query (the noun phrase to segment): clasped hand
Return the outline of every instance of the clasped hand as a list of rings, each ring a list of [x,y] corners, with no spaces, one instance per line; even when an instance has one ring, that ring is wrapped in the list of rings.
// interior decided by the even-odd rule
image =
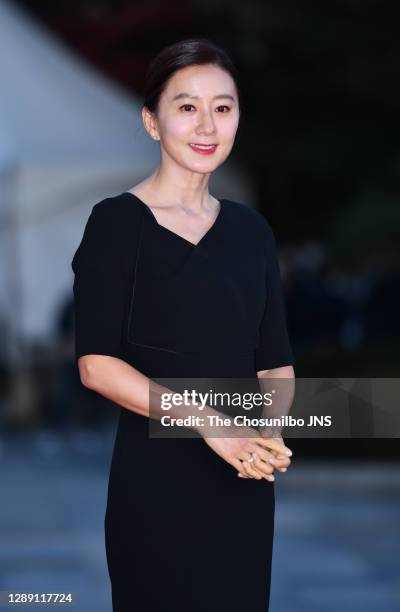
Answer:
[[[205,442],[220,456],[226,461],[238,470],[238,476],[242,478],[254,478],[259,480],[264,479],[274,481],[273,471],[277,469],[282,472],[286,471],[291,462],[292,451],[285,445],[281,436],[275,437],[264,437],[256,430],[250,427],[240,429],[247,434],[243,437],[237,438],[233,437],[234,430],[230,426],[220,429],[221,436],[217,437],[204,437]],[[222,437],[224,433],[224,429],[228,437]]]

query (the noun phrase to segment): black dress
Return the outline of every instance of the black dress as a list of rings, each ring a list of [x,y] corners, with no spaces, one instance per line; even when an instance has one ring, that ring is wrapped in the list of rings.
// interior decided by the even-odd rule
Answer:
[[[73,260],[76,355],[99,354],[119,357],[149,377],[195,377],[256,378],[256,371],[294,364],[286,328],[285,311],[274,237],[269,224],[260,213],[232,200],[222,200],[218,218],[197,245],[159,224],[149,206],[128,191],[98,202],[93,208]],[[110,409],[119,409],[119,420],[111,464],[105,520],[105,541],[114,612],[268,612],[274,521],[274,484],[265,480],[238,478],[237,470],[220,458],[201,438],[157,439],[148,436],[149,419],[111,402]]]

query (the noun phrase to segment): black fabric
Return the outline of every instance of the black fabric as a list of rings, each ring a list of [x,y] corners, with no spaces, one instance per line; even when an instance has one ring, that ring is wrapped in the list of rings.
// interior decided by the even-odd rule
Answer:
[[[139,216],[134,207],[128,212],[124,200],[116,198],[107,198],[94,206],[87,222],[81,242],[73,258],[71,265],[75,275],[73,288],[74,296],[75,340],[75,350],[76,358],[86,354],[100,354],[120,357],[123,337],[123,324],[128,295],[132,261],[137,250],[138,226]]]
[[[275,368],[294,364],[294,357],[291,348],[288,336],[286,322],[286,312],[275,239],[271,228],[267,222],[265,222],[266,236],[265,247],[267,267],[266,280],[267,294],[265,308],[260,327],[259,345],[255,352],[255,363],[257,371]]]
[[[84,354],[103,354],[119,357],[150,377],[200,377],[243,378],[256,377],[257,371],[295,363],[286,330],[284,305],[275,242],[271,228],[262,215],[238,202],[222,199],[220,213],[212,227],[196,245],[159,224],[150,208],[133,194],[123,193],[94,205],[72,264],[75,273],[74,298],[77,359]],[[121,407],[111,465],[105,521],[105,541],[114,612],[160,612],[241,611],[264,612],[268,611],[274,518],[274,484],[266,481],[244,480],[237,477],[236,470],[212,451],[202,439],[164,439],[148,438],[149,419]]]

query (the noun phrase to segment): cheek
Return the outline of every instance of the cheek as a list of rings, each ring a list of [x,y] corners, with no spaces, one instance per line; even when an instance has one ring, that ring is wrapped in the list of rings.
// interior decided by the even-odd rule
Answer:
[[[238,120],[235,118],[233,118],[220,123],[219,130],[218,130],[221,137],[227,141],[234,139],[238,128]]]
[[[163,132],[164,138],[172,141],[177,140],[185,139],[192,131],[191,122],[187,118],[186,121],[179,117],[170,117],[164,125]]]

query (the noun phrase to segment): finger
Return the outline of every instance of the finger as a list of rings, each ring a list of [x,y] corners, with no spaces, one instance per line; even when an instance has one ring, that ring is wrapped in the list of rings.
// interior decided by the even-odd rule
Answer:
[[[271,462],[275,465],[287,468],[291,464],[291,460],[290,457],[280,454],[275,451],[271,451],[272,456],[273,455],[274,459],[275,460]]]
[[[292,452],[285,444],[278,440],[273,438],[264,438],[260,437],[253,440],[251,440],[258,445],[271,451],[271,452],[275,452],[282,455],[286,457],[288,456],[292,456]]]
[[[280,460],[284,459],[287,460],[291,461],[291,458],[289,456],[279,453],[278,453],[275,451],[271,451],[276,458]]]
[[[292,456],[292,451],[281,442],[273,438],[265,438],[259,437],[261,438],[255,438],[251,441],[259,445],[264,448],[274,450],[281,454],[285,456]]]
[[[263,477],[270,481],[272,481],[275,479],[272,473],[273,469],[273,467],[269,464],[265,462],[260,459],[257,453],[253,453],[254,461],[254,467],[259,470]]]
[[[260,472],[260,470],[255,467],[254,462],[254,453],[249,450],[244,450],[240,453],[239,458],[241,460],[243,467],[247,476],[251,478],[255,478],[259,480],[264,477],[264,473]],[[274,468],[271,464],[269,464],[263,463],[266,467],[266,471],[272,472]],[[255,446],[255,448],[262,450],[260,447]]]
[[[271,460],[271,462],[278,470],[282,472],[286,472],[288,467],[292,463],[290,457],[275,450],[270,450],[275,460]],[[275,438],[283,444],[284,444],[284,440],[283,440],[282,436],[276,436]]]
[[[247,473],[244,468],[242,462],[238,459],[234,459],[232,462],[232,464],[238,471],[242,476],[243,477],[247,478],[248,477]]]
[[[289,459],[287,460],[291,461],[289,457],[285,454],[279,453],[277,451],[273,450],[269,451],[278,459]]]
[[[247,476],[247,477],[252,478],[253,478],[256,476],[252,473],[251,468],[251,464],[247,461],[243,460],[242,462],[241,460],[242,466],[242,468]]]
[[[257,451],[253,453],[253,455],[255,460],[254,461],[253,466],[260,471],[260,468],[262,468],[261,470],[263,474],[272,474],[275,468],[275,467],[269,460],[268,456],[265,458],[260,456],[259,452]]]
[[[246,449],[242,449],[238,455],[239,456],[236,457],[242,461],[252,462],[252,452],[256,451],[259,447],[255,446],[256,445],[251,446],[249,445]]]
[[[272,473],[274,469],[272,465],[260,460],[256,453],[252,453],[252,457],[253,461],[246,462],[250,465],[251,472],[256,474],[255,478],[259,479],[263,478],[273,482],[274,478]]]
[[[275,457],[273,453],[268,451],[264,448],[258,445],[253,445],[252,452],[252,453],[256,453],[259,458],[263,461],[275,465],[274,463]]]
[[[291,462],[289,458],[279,459],[272,457],[269,461],[275,468],[281,471],[286,471],[287,467],[289,466]]]
[[[259,470],[259,471],[263,476],[264,477],[267,475],[271,475],[274,469],[272,465],[268,463],[263,460],[261,460],[257,453],[253,453],[254,461],[254,468]]]
[[[262,476],[258,470],[254,469],[253,464],[253,462],[245,461],[242,462],[244,468],[249,476],[254,478],[258,480],[262,479]]]
[[[280,461],[285,461],[289,463],[290,465],[292,458],[288,456],[285,454],[279,453],[273,450],[271,452],[276,459]]]
[[[257,444],[252,444],[251,448],[249,448],[252,452],[256,452],[262,461],[268,462],[267,463],[280,471],[286,471],[286,468],[290,465],[291,461],[287,455],[278,454],[282,459],[278,459],[276,456],[278,453],[274,450],[268,450],[261,446]]]

